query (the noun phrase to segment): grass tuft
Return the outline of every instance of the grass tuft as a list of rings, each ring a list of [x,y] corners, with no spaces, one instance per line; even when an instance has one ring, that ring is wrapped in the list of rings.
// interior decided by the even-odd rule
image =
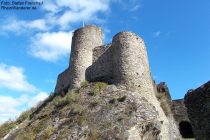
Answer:
[[[93,91],[92,95],[95,96],[101,93],[101,91],[109,84],[102,82],[99,82],[95,83],[93,87]]]

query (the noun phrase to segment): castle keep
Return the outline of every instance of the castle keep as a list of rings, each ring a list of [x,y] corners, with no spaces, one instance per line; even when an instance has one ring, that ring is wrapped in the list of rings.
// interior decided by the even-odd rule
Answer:
[[[86,80],[92,82],[98,81],[102,81],[106,82],[120,86],[124,86],[128,89],[134,89],[139,88],[143,91],[151,93],[152,87],[152,79],[150,73],[148,60],[145,45],[143,39],[131,32],[121,32],[115,35],[113,38],[111,45],[103,45],[102,37],[102,33],[101,29],[93,25],[89,25],[78,29],[74,33],[72,39],[71,54],[69,66],[65,71],[59,74],[56,87],[54,92],[59,92],[66,89],[71,88],[76,88],[80,86],[81,82]]]
[[[146,48],[143,39],[131,32],[120,32],[113,37],[111,44],[107,45],[103,45],[102,38],[102,33],[101,29],[93,25],[89,26],[86,26],[76,30],[73,35],[72,40],[70,63],[68,68],[58,76],[57,84],[55,90],[56,93],[67,92],[68,89],[79,88],[83,81],[96,82],[102,81],[113,85],[122,92],[130,93],[130,96],[136,96],[136,98],[142,98],[152,105],[154,109],[158,112],[158,116],[155,119],[159,122],[161,127],[159,127],[161,133],[160,136],[163,139],[176,139],[176,137],[179,137],[179,133],[174,121],[173,116],[166,116],[162,109],[161,110],[160,104],[155,95],[155,90],[154,83],[151,76]]]

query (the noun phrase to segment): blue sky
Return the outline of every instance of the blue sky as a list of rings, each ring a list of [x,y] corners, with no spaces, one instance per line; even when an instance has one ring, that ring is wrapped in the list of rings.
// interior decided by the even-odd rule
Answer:
[[[68,65],[72,32],[77,28],[81,27],[84,21],[85,24],[95,24],[103,28],[104,34],[104,43],[110,43],[114,35],[120,31],[128,30],[134,32],[142,37],[145,41],[147,48],[152,74],[157,83],[164,81],[168,84],[173,99],[183,98],[187,90],[195,88],[208,81],[210,74],[210,0],[204,0],[200,1],[182,0],[123,0],[45,0],[43,5],[39,6],[37,10],[24,11],[10,10],[4,10],[0,9],[0,101],[0,123],[11,118],[15,118],[22,111],[34,105],[48,96],[54,89],[56,81],[57,75],[65,69]]]

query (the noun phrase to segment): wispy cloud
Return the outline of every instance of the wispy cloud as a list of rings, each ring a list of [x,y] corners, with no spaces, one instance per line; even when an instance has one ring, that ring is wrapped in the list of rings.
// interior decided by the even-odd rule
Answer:
[[[154,38],[155,36],[156,38],[160,36],[161,34],[161,32],[160,31],[156,31],[154,34]]]
[[[0,123],[1,123],[9,119],[9,118],[14,119],[14,116],[18,116],[20,114],[20,110],[18,108],[22,107],[27,101],[29,99],[27,99],[28,97],[24,95],[22,96],[21,96],[17,98],[16,98],[9,96],[0,96],[0,107],[1,105],[0,112]]]
[[[20,34],[24,33],[29,30],[40,31],[44,31],[48,29],[48,27],[46,21],[43,19],[38,19],[30,21],[23,20],[19,20],[15,18],[8,18],[10,19],[6,19],[2,26],[0,28],[2,33],[14,32],[19,35]]]
[[[121,7],[123,9],[130,12],[134,12],[140,9],[142,6],[141,0],[126,0],[128,1],[122,0],[112,0],[113,3],[118,3]]]
[[[18,91],[29,92],[34,92],[38,89],[28,82],[26,76],[24,74],[24,69],[20,67],[13,66],[9,66],[5,64],[1,63],[0,64],[0,88],[5,88],[14,90]]]
[[[109,0],[87,0],[89,1],[83,0],[70,0],[72,1],[66,0],[62,0],[60,1],[56,1],[57,6],[61,9],[65,7],[68,7],[69,10],[67,10],[59,17],[57,21],[61,28],[69,27],[67,26],[71,23],[73,23],[83,21],[90,21],[98,18],[94,18],[97,17],[97,13],[104,12],[108,10],[109,10]]]
[[[8,120],[9,119],[14,119],[20,115],[22,111],[23,111],[27,108],[36,106],[40,101],[42,101],[48,97],[48,94],[44,92],[40,92],[33,96],[32,97],[27,95],[22,95],[16,98],[11,96],[0,96],[0,124]]]
[[[47,83],[52,84],[56,84],[56,81],[52,79],[48,79],[44,81]]]
[[[71,26],[72,23],[86,21],[102,21],[97,15],[101,12],[105,12],[109,10],[109,4],[110,4],[109,0],[56,0],[46,0],[44,3],[43,7],[42,7],[45,12],[45,13],[42,18],[37,19],[29,20],[21,20],[17,18],[11,17],[10,16],[7,20],[6,18],[4,23],[0,26],[1,32],[14,32],[18,34],[20,34],[29,29],[39,31],[44,31],[52,29],[58,26],[60,30],[68,30]]]
[[[72,36],[72,32],[47,32],[43,33],[39,33],[34,36],[31,40],[32,42],[30,48],[30,54],[34,55],[33,56],[44,60],[53,62],[56,61],[70,53],[71,43]]]
[[[99,17],[100,13],[104,13],[109,11],[110,0],[55,0],[45,0],[42,9],[45,14],[37,19],[27,20],[20,19],[12,17],[7,18],[0,26],[0,34],[4,35],[10,33],[15,33],[19,35],[26,33],[30,33],[33,37],[30,45],[30,54],[37,58],[53,62],[58,60],[66,56],[70,52],[71,40],[72,33],[68,31],[73,30],[73,24],[85,21],[86,23],[90,22],[91,23],[96,22],[100,23],[105,21]],[[60,32],[55,32],[55,29],[60,30]]]
[[[134,6],[133,6],[130,11],[133,12],[138,10],[142,7],[140,6],[142,5],[138,4]]]
[[[9,118],[13,119],[19,115],[23,110],[24,109],[34,106],[39,102],[45,99],[48,95],[48,94],[40,90],[29,82],[28,82],[26,77],[24,73],[24,69],[20,67],[12,66],[1,63],[0,64],[0,89],[8,89],[14,91],[18,91],[19,95],[19,97],[14,97],[10,95],[4,96],[0,95],[0,123],[1,123],[9,119]]]
[[[36,95],[32,97],[31,96],[27,103],[29,107],[33,107],[37,105],[38,103],[42,101],[48,97],[48,94],[42,91],[40,92]]]

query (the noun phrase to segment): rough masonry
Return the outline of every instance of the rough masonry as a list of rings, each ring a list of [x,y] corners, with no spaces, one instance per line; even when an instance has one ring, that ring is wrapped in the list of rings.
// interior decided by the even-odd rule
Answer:
[[[85,26],[85,27],[78,29],[73,33],[71,49],[70,61],[69,66],[65,71],[60,74],[59,74],[56,87],[54,92],[59,92],[66,89],[71,88],[79,87],[81,82],[82,82],[86,80],[85,76],[85,72],[87,68],[91,65],[92,65],[93,59],[93,49],[99,46],[102,46],[102,33],[101,29],[95,26]]]
[[[187,108],[188,115],[190,120],[191,121],[195,136],[196,140],[209,140],[210,138],[210,81],[208,81],[208,82],[198,88],[194,90],[189,90],[187,94],[185,95],[184,102]]]
[[[124,86],[128,89],[133,90],[138,88],[142,91],[148,92],[148,88],[150,89],[149,93],[151,93],[152,80],[150,72],[148,59],[146,50],[144,42],[140,37],[135,34],[131,32],[121,32],[115,35],[110,45],[104,46],[102,40],[102,34],[101,29],[93,25],[89,25],[76,30],[73,35],[72,41],[70,63],[68,68],[58,76],[57,84],[54,92],[59,92],[66,89],[71,88],[76,88],[80,86],[81,82],[85,81],[85,80],[93,82],[96,81],[103,81],[117,85]]]

